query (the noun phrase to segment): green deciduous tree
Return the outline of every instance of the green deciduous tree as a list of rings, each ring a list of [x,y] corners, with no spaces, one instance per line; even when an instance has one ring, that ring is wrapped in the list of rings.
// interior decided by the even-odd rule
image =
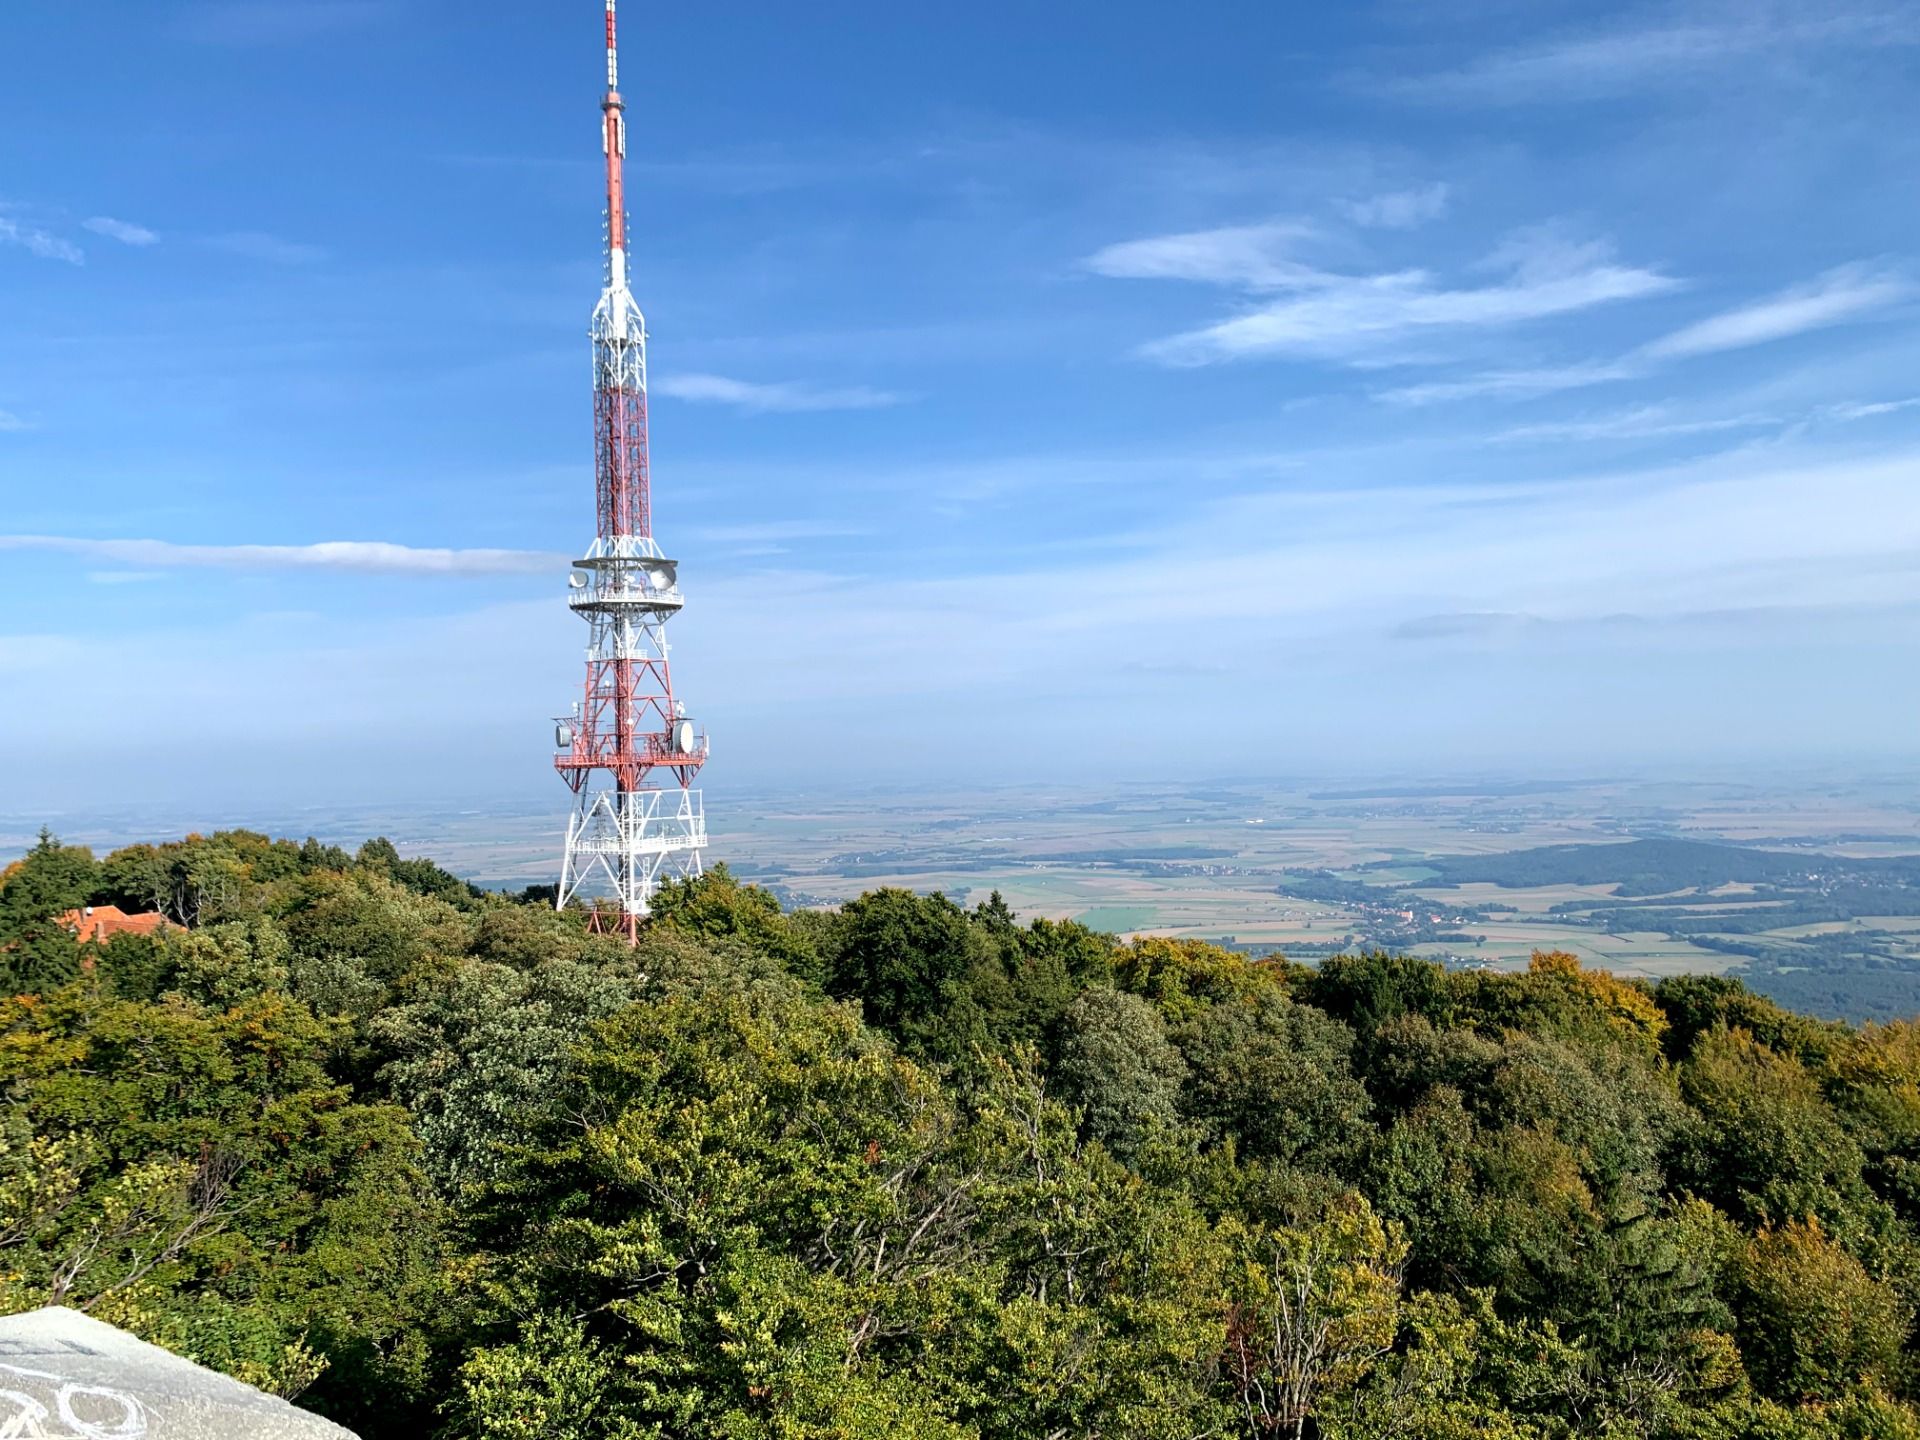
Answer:
[[[500,1179],[521,1138],[552,1114],[571,1055],[592,1026],[635,999],[636,979],[557,959],[523,970],[485,963],[468,964],[408,1002],[380,1011],[369,1028],[379,1061],[378,1086],[408,1111],[422,1144],[422,1162],[444,1196],[451,1198]]]
[[[1190,1071],[1184,1102],[1189,1115],[1218,1135],[1233,1138],[1244,1155],[1340,1174],[1356,1158],[1364,1138],[1369,1098],[1350,1068],[1353,1033],[1312,1006],[1297,1004],[1278,988],[1266,988],[1249,998],[1224,1000],[1194,1013],[1175,1034]]]
[[[1088,989],[1068,1007],[1062,1026],[1055,1072],[1066,1100],[1082,1109],[1087,1134],[1121,1154],[1130,1154],[1145,1137],[1176,1123],[1187,1066],[1156,1009],[1138,996],[1106,989]]]
[[[1742,1352],[1757,1387],[1774,1398],[1786,1400],[1833,1400],[1846,1395],[1862,1382],[1882,1378],[1900,1348],[1909,1321],[1896,1297],[1829,1237],[1816,1219],[1766,1227],[1747,1246],[1737,1268]]]
[[[1179,1024],[1198,1016],[1208,1005],[1232,1000],[1249,1001],[1286,986],[1286,971],[1279,962],[1251,960],[1245,956],[1205,942],[1151,937],[1136,940],[1121,948],[1113,959],[1114,982],[1121,988],[1144,997],[1156,1005],[1170,1024]]]
[[[1227,1377],[1250,1436],[1290,1435],[1299,1440],[1332,1397],[1356,1389],[1391,1347],[1399,1327],[1399,1270],[1406,1251],[1404,1237],[1379,1219],[1362,1198],[1356,1195],[1313,1224],[1295,1227],[1248,1227],[1235,1236],[1230,1308],[1223,1359]]]
[[[0,1248],[5,1308],[62,1302],[278,1388],[305,1387],[330,1355],[341,1360],[340,1389],[316,1392],[351,1410],[356,1386],[379,1380],[401,1406],[410,1380],[402,1356],[433,1303],[439,1212],[413,1165],[414,1144],[402,1111],[357,1102],[325,1073],[328,1028],[285,995],[266,994],[222,1011],[179,1000],[145,1005],[73,988],[0,1003],[0,1082],[8,1096],[0,1174]]]
[[[1843,1230],[1852,1228],[1871,1196],[1861,1176],[1866,1157],[1829,1108],[1817,1080],[1796,1057],[1769,1048],[1742,1029],[1721,1029],[1701,1034],[1680,1071],[1681,1090],[1695,1117],[1674,1156],[1677,1177],[1742,1221],[1771,1225],[1815,1214]]]

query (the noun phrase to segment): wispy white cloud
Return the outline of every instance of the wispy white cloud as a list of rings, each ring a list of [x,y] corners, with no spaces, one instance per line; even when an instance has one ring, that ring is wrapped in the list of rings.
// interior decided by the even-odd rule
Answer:
[[[1809,282],[1692,324],[1646,345],[1644,354],[1658,358],[1683,357],[1749,347],[1880,313],[1915,296],[1916,286],[1902,274],[1861,264],[1851,264],[1832,269]]]
[[[1614,263],[1600,247],[1542,243],[1525,238],[1501,248],[1490,263],[1509,272],[1504,282],[1479,286],[1446,286],[1423,269],[1363,276],[1323,276],[1296,293],[1211,325],[1148,344],[1141,353],[1174,365],[1197,365],[1269,354],[1314,355],[1353,358],[1419,335],[1506,326],[1668,292],[1681,283],[1657,270]]]
[[[85,229],[131,246],[142,247],[156,244],[160,237],[156,232],[144,226],[104,216],[95,216],[83,222]]]
[[[1383,193],[1363,199],[1338,202],[1336,209],[1355,224],[1371,228],[1408,229],[1438,219],[1446,212],[1451,190],[1446,184],[1437,182],[1424,187]]]
[[[1796,432],[1821,421],[1847,423],[1920,407],[1920,396],[1898,401],[1832,404],[1786,414],[1752,412],[1722,416],[1684,416],[1661,404],[1587,417],[1514,426],[1486,437],[1491,443],[1512,444],[1670,438],[1775,427],[1784,433]]]
[[[1827,413],[1832,418],[1846,422],[1876,417],[1920,407],[1920,396],[1889,401],[1867,402],[1846,402],[1830,406]]]
[[[1457,379],[1419,383],[1376,392],[1374,398],[1392,403],[1419,406],[1465,399],[1488,397],[1522,399],[1631,378],[1645,372],[1642,368],[1621,362],[1593,362],[1582,364],[1489,371]]]
[[[801,412],[855,410],[881,408],[901,403],[904,397],[894,393],[866,387],[824,387],[802,382],[750,382],[712,374],[692,373],[657,378],[650,386],[657,393],[688,401],[726,404],[751,412]]]
[[[1387,93],[1410,99],[1449,102],[1514,103],[1541,100],[1590,99],[1719,66],[1771,40],[1768,32],[1761,28],[1684,25],[1575,36],[1493,52],[1452,69],[1389,80],[1378,86]]]
[[[45,229],[21,222],[0,214],[0,244],[17,246],[40,258],[56,260],[75,265],[84,265],[85,255],[77,245]]]
[[[294,241],[259,231],[239,231],[206,236],[200,242],[211,248],[246,259],[285,265],[299,265],[317,262],[326,258],[328,252],[322,247],[308,243]]]
[[[1779,424],[1779,417],[1758,413],[1719,417],[1682,418],[1661,406],[1649,406],[1607,415],[1511,427],[1488,437],[1493,443],[1527,443],[1624,439],[1666,438],[1762,427]]]
[[[27,421],[13,412],[0,409],[0,433],[19,432],[31,428]]]
[[[562,555],[519,550],[422,548],[385,542],[337,541],[300,545],[193,545],[150,539],[94,539],[68,536],[0,535],[0,550],[36,550],[70,554],[89,561],[152,567],[187,567],[273,571],[296,570],[337,571],[369,574],[469,576],[554,573],[568,563]]]
[[[1082,262],[1089,271],[1111,278],[1180,280],[1234,286],[1258,291],[1316,287],[1338,279],[1290,258],[1286,252],[1293,243],[1313,235],[1312,227],[1299,222],[1279,221],[1255,225],[1229,227],[1137,239],[1106,246]]]
[[[1631,25],[1566,34],[1494,51],[1452,68],[1415,75],[1362,74],[1349,77],[1349,85],[1367,92],[1426,102],[1478,104],[1564,103],[1609,98],[1660,85],[1673,85],[1738,65],[1747,77],[1755,75],[1755,57],[1770,54],[1791,58],[1820,48],[1910,45],[1920,41],[1920,28],[1909,11],[1835,7],[1790,13],[1753,5],[1729,20],[1725,11],[1692,17],[1682,12],[1668,23]]]
[[[1810,281],[1691,324],[1613,359],[1558,366],[1498,370],[1377,391],[1374,398],[1398,404],[1419,405],[1486,397],[1517,399],[1646,376],[1667,362],[1760,345],[1822,328],[1875,317],[1920,295],[1920,288],[1898,270],[1856,262],[1832,269]]]
[[[1269,671],[1269,658],[1333,639],[1344,647],[1433,615],[1523,615],[1572,626],[1626,613],[1673,622],[1711,612],[1774,616],[1788,594],[1796,607],[1920,605],[1920,511],[1899,501],[1910,490],[1913,451],[1859,460],[1738,448],[1677,465],[1602,474],[1584,481],[1448,484],[1372,480],[1349,473],[1196,506],[1185,520],[1130,545],[1056,556],[1016,572],[985,596],[973,577],[858,578],[796,572],[730,577],[703,591],[702,617],[727,659],[728,685],[774,685],[783,696],[868,697],[985,683],[1097,686],[1091,655],[1106,653],[1131,597],[1150,592],[1164,598],[1155,620],[1180,636],[1185,658],[1249,677]],[[843,636],[849,663],[828,675],[807,675],[800,632],[819,625]],[[939,668],[918,661],[930,644],[944,657]],[[1167,574],[1194,576],[1194,583],[1167,588]]]
[[[187,7],[180,19],[187,37],[204,43],[240,47],[267,46],[305,42],[362,26],[381,17],[390,7],[376,0],[269,0],[205,0]]]

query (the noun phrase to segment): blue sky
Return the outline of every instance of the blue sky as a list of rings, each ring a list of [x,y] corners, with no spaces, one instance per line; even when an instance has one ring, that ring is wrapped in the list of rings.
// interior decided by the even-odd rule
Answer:
[[[1500,3],[643,6],[622,12],[636,292],[651,320],[656,524],[690,599],[674,633],[677,687],[715,735],[709,784],[1181,776],[1920,759],[1920,5]],[[598,5],[376,0],[20,2],[0,24],[0,797],[21,806],[264,795],[296,800],[565,795],[548,770],[548,722],[575,694],[585,627],[564,609],[564,565],[592,530],[586,317],[599,287]]]

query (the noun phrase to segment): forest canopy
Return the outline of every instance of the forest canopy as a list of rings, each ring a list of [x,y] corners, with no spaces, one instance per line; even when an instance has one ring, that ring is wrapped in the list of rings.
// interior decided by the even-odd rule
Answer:
[[[1050,1440],[1083,1437],[1570,1440],[1920,1440],[1914,1322],[1920,1298],[1920,1023],[1854,1027],[1799,1017],[1721,977],[1629,981],[1544,953],[1523,973],[1454,972],[1406,955],[1338,955],[1313,968],[1185,941],[1136,940],[887,888],[828,912],[793,912],[723,871],[668,889],[634,949],[537,897],[489,894],[378,839],[353,852],[236,831],[95,855],[48,836],[0,877],[0,1311],[67,1304],[379,1437]],[[169,927],[82,944],[59,917],[87,904],[166,914]]]

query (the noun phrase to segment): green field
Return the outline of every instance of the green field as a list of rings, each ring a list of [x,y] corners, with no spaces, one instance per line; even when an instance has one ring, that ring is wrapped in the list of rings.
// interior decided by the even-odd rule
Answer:
[[[1091,908],[1072,918],[1091,928],[1116,933],[1130,933],[1150,931],[1159,923],[1159,912],[1156,907],[1149,905],[1132,906],[1112,905]]]

